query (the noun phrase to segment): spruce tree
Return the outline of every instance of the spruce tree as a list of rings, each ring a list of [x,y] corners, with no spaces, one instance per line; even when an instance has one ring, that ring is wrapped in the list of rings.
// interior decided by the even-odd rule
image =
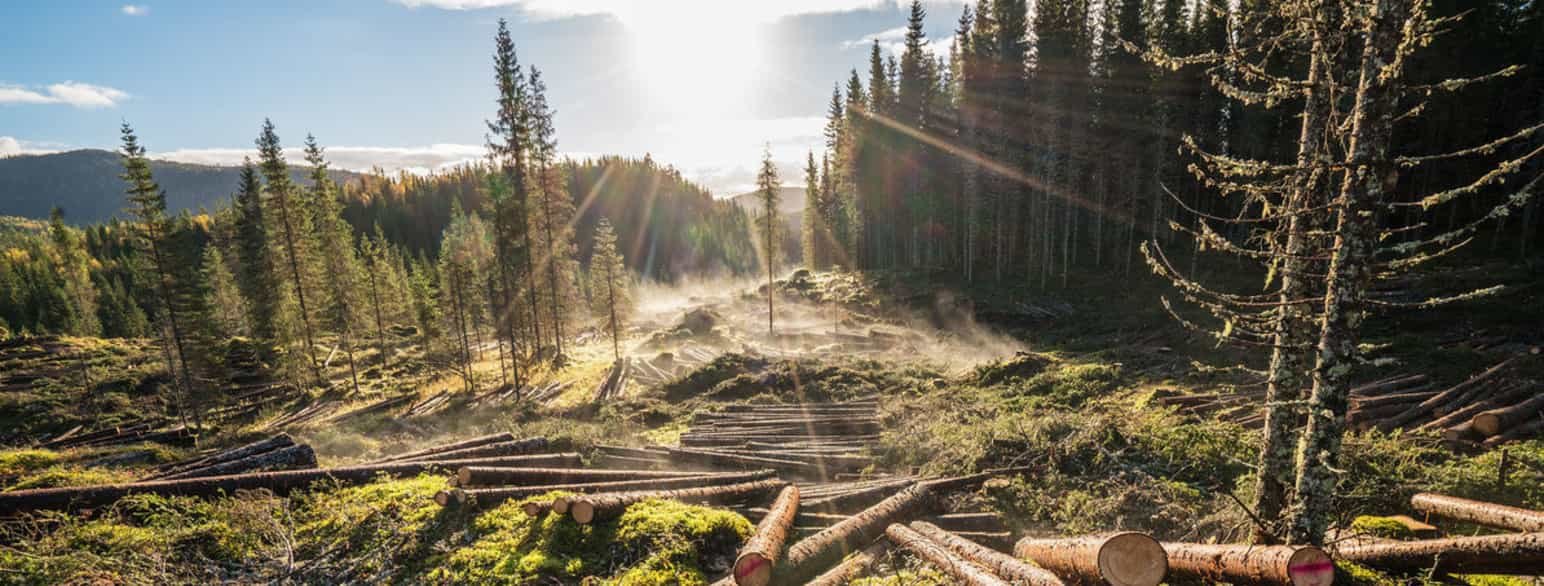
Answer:
[[[617,237],[609,221],[603,217],[597,224],[589,270],[591,279],[592,315],[604,321],[612,339],[615,360],[620,361],[620,335],[632,308],[632,297],[624,260],[617,243]]]
[[[76,232],[64,224],[62,210],[56,206],[50,212],[49,233],[54,266],[60,277],[70,303],[69,322],[66,331],[79,336],[94,336],[100,334],[101,328],[98,318],[98,293],[91,279],[90,258]]]
[[[204,304],[211,313],[207,319],[213,324],[220,339],[224,339],[241,334],[247,331],[245,324],[246,313],[245,308],[246,303],[237,286],[235,277],[217,246],[206,246],[200,265],[200,280],[205,284],[206,296]]]
[[[561,169],[554,165],[557,154],[557,145],[552,111],[546,99],[546,88],[539,70],[533,66],[530,70],[530,98],[529,107],[531,154],[537,179],[538,217],[543,240],[542,255],[547,275],[548,295],[556,353],[553,358],[554,364],[561,365],[565,360],[563,348],[564,336],[564,323],[569,320],[567,309],[578,294],[571,278],[575,270],[573,234],[574,214],[573,200],[568,195]]]
[[[274,267],[270,251],[270,238],[265,220],[262,186],[257,173],[250,160],[246,159],[243,164],[233,205],[235,209],[235,223],[234,236],[239,267],[238,285],[244,299],[250,336],[266,343],[273,343],[277,334],[276,324],[279,286],[275,280]]]
[[[823,267],[826,260],[821,251],[825,245],[822,234],[824,230],[824,204],[820,178],[820,169],[816,165],[812,151],[807,156],[807,164],[805,170],[806,187],[805,192],[805,207],[801,219],[801,239],[804,268],[811,270],[817,270]]]
[[[766,145],[757,178],[757,192],[762,214],[762,227],[765,245],[764,254],[767,271],[768,337],[775,337],[774,322],[774,305],[776,260],[778,252],[778,228],[780,221],[778,212],[779,198],[781,186],[770,151],[770,145]]]
[[[542,337],[534,289],[527,202],[527,159],[530,149],[526,83],[506,21],[500,18],[495,38],[494,69],[498,92],[496,117],[486,123],[489,133],[487,147],[496,167],[503,175],[503,190],[489,194],[498,267],[502,314],[500,320],[511,348],[531,348],[539,351]],[[522,290],[528,291],[530,337],[527,344],[520,343],[515,332],[515,324],[520,318],[519,298]],[[516,385],[520,384],[517,372]]]
[[[352,227],[342,218],[342,206],[328,172],[328,165],[322,149],[313,136],[308,135],[306,141],[306,160],[310,168],[313,240],[320,255],[323,272],[322,284],[326,294],[319,317],[320,325],[336,333],[349,363],[351,385],[355,393],[360,392],[354,352],[354,328],[360,317],[360,270],[353,243]]]
[[[313,252],[308,245],[310,241],[309,213],[302,204],[302,198],[296,197],[298,191],[290,177],[279,140],[271,120],[265,119],[257,143],[262,173],[266,182],[267,204],[277,216],[278,230],[276,234],[286,268],[291,290],[298,304],[298,319],[314,381],[319,386],[324,385],[320,363],[317,359],[311,313],[306,294],[309,280],[303,269],[311,264]]]

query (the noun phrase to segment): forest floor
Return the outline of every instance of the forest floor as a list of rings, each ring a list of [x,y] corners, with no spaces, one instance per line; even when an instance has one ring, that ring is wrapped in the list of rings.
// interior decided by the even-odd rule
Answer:
[[[362,462],[432,444],[498,431],[550,438],[556,448],[594,456],[596,444],[649,445],[673,443],[696,413],[730,402],[796,402],[878,397],[884,431],[869,449],[878,469],[932,475],[1028,465],[1034,472],[958,499],[954,506],[998,512],[1017,536],[1144,530],[1163,540],[1236,541],[1252,526],[1245,510],[1259,433],[1236,423],[1161,405],[1154,399],[1178,392],[1237,392],[1252,384],[1247,374],[1217,366],[1260,366],[1260,358],[1179,328],[1157,300],[1169,291],[1149,277],[1071,275],[1069,287],[1008,285],[921,286],[948,280],[944,274],[796,274],[780,282],[775,336],[767,334],[764,290],[749,282],[722,282],[642,290],[640,312],[622,347],[630,359],[670,365],[676,375],[654,383],[644,378],[599,402],[593,393],[612,365],[611,343],[584,332],[567,368],[534,373],[532,387],[569,383],[539,404],[485,396],[497,383],[495,351],[485,348],[478,367],[485,385],[472,395],[409,342],[389,343],[392,368],[380,369],[374,349],[359,351],[361,393],[331,391],[273,403],[224,425],[200,445],[232,445],[281,428],[316,448],[322,466]],[[623,584],[703,583],[719,573],[751,526],[737,513],[666,503],[635,507],[624,518],[592,527],[525,515],[516,501],[485,511],[442,509],[429,498],[445,486],[445,477],[428,475],[348,487],[322,486],[283,498],[257,491],[214,499],[138,496],[87,514],[41,513],[0,525],[0,583],[383,582],[408,583],[576,583],[586,578]],[[47,347],[0,349],[0,377],[40,375],[0,394],[0,420],[11,433],[0,456],[0,490],[132,480],[149,467],[187,455],[193,447],[151,443],[52,450],[27,445],[82,423],[132,422],[148,416],[174,417],[164,398],[145,391],[159,364],[144,343],[63,339]],[[1389,299],[1428,297],[1491,281],[1522,284],[1506,295],[1418,314],[1377,316],[1363,341],[1372,360],[1354,376],[1359,382],[1416,372],[1450,384],[1544,343],[1544,302],[1538,273],[1482,267],[1434,274],[1379,293]],[[1347,437],[1337,526],[1350,527],[1357,516],[1407,513],[1410,494],[1428,491],[1544,509],[1544,439],[1509,445],[1512,469],[1500,478],[1500,451],[1452,449],[1430,434],[1365,432]],[[863,583],[943,584],[947,580],[899,556]],[[87,392],[53,363],[90,354],[99,365]],[[351,412],[406,394],[413,398],[394,408],[350,417]],[[1544,361],[1534,357],[1513,376],[1544,380]],[[326,403],[326,414],[295,423],[286,416]],[[339,389],[348,374],[336,356],[328,375]],[[406,414],[443,393],[443,407]]]

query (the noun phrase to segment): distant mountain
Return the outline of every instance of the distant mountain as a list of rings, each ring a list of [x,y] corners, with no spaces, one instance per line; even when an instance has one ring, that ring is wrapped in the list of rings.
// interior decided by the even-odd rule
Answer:
[[[801,186],[797,187],[785,186],[780,189],[778,207],[779,213],[786,216],[796,216],[804,210],[806,197],[805,188]],[[732,196],[728,198],[741,207],[750,211],[759,211],[761,205],[758,192],[753,191]]]
[[[121,212],[125,205],[125,184],[118,176],[123,172],[119,155],[111,151],[89,149],[39,155],[24,155],[0,158],[0,214],[39,219],[47,218],[53,206],[61,207],[71,224],[85,224],[103,221],[114,216],[122,217]],[[211,210],[224,206],[237,187],[240,168],[159,161],[152,161],[152,170],[157,181],[167,193],[168,206],[171,211],[204,207]],[[332,171],[331,178],[340,183],[354,179],[358,174],[344,171]],[[310,168],[294,165],[290,172],[295,181],[304,181]]]

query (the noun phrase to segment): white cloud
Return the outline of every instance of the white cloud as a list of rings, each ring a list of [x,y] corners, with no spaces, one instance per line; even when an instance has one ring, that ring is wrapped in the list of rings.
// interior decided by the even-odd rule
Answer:
[[[906,27],[898,27],[867,35],[855,40],[849,40],[841,42],[841,48],[845,50],[860,48],[867,49],[873,42],[878,41],[882,49],[898,58],[904,53]],[[924,50],[937,57],[948,58],[954,37],[950,35],[945,37],[925,39]]]
[[[72,81],[66,81],[49,85],[45,88],[35,89],[17,85],[0,85],[0,104],[66,104],[79,108],[90,109],[115,106],[120,102],[130,97],[128,93],[114,88]]]
[[[126,4],[121,7],[121,12],[126,15],[133,16],[139,16],[148,15],[150,8],[146,5]]]
[[[435,144],[418,147],[389,147],[347,146],[325,147],[325,156],[333,168],[364,172],[377,166],[388,172],[405,171],[422,174],[481,159],[486,151],[482,145],[447,144]],[[196,164],[234,166],[242,164],[243,158],[249,157],[255,160],[257,156],[255,149],[221,148],[202,148],[198,149],[180,149],[149,154],[150,158]],[[285,150],[285,157],[292,162],[303,161],[304,153],[303,148],[293,147]]]
[[[0,158],[19,155],[47,154],[55,151],[50,149],[40,148],[38,144],[8,136],[0,136]]]
[[[625,21],[641,18],[656,18],[661,14],[677,14],[699,18],[705,15],[729,16],[741,21],[770,22],[789,16],[837,13],[902,6],[907,0],[791,0],[735,2],[723,0],[652,0],[648,2],[637,0],[392,0],[397,3],[411,8],[428,7],[450,10],[470,10],[500,7],[515,7],[536,20],[547,20],[589,15],[608,14]]]

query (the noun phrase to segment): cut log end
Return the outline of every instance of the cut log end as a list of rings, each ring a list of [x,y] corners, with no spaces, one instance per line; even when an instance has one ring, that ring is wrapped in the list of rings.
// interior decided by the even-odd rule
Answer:
[[[451,488],[436,493],[434,497],[435,502],[441,506],[455,507],[465,505],[469,499],[466,492],[458,488]]]
[[[533,517],[541,516],[546,511],[552,509],[552,503],[547,503],[535,501],[523,503],[522,509],[526,515]]]
[[[552,509],[555,513],[562,514],[569,514],[570,497],[557,497],[552,502]]]
[[[772,561],[758,552],[747,552],[740,555],[736,560],[733,567],[733,580],[739,586],[764,586],[770,582],[772,574]]]
[[[1488,412],[1482,412],[1474,416],[1471,420],[1471,426],[1484,437],[1488,437],[1498,435],[1503,431],[1501,417],[1494,413]]]
[[[1331,558],[1324,550],[1311,546],[1303,546],[1296,550],[1288,561],[1288,573],[1294,586],[1327,586],[1333,582],[1335,567]]]
[[[1101,577],[1113,586],[1156,586],[1162,582],[1168,571],[1167,555],[1160,542],[1144,533],[1128,532],[1110,536],[1098,551],[1097,562]]]
[[[573,501],[568,503],[568,512],[575,522],[582,524],[590,524],[594,519],[595,508],[593,504],[583,500]]]

